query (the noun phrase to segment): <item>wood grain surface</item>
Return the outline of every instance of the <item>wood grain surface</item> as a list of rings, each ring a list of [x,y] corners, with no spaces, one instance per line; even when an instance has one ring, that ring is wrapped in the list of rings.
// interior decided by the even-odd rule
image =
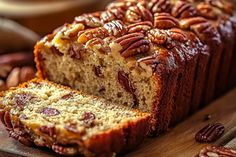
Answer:
[[[236,149],[236,88],[197,113],[190,117],[185,121],[172,128],[167,132],[159,136],[160,137],[146,139],[143,144],[130,153],[125,155],[125,157],[189,157],[193,157],[197,155],[200,149],[209,144],[200,144],[195,141],[194,137],[196,132],[207,124],[213,122],[219,122],[225,125],[225,132],[223,136],[213,144],[218,145],[224,146]],[[29,148],[22,145],[16,141],[8,137],[7,132],[0,125],[0,157],[11,157],[15,156],[38,157],[42,156],[44,157],[48,157],[59,156],[46,149]],[[211,119],[204,121],[205,114],[211,114]]]

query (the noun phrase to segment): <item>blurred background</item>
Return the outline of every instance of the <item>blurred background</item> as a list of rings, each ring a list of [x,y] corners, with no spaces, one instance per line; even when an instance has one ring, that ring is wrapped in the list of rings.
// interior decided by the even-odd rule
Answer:
[[[35,76],[35,69],[33,59],[33,48],[37,40],[38,40],[43,36],[51,32],[56,28],[62,25],[66,22],[72,22],[75,16],[79,15],[83,13],[101,10],[105,8],[106,4],[113,0],[0,0],[0,91],[4,90],[10,87],[15,86],[32,78]]]

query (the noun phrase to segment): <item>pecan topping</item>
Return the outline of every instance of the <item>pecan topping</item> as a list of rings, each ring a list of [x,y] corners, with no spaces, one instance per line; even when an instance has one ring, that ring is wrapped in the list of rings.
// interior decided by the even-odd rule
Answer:
[[[52,146],[52,150],[59,154],[67,156],[72,156],[78,154],[78,151],[76,146],[65,146],[58,144],[53,144]]]
[[[160,63],[157,56],[155,55],[151,55],[153,56],[149,56],[142,58],[141,57],[138,61],[137,59],[137,63],[143,63],[147,65],[150,65],[153,71],[154,72],[155,72],[158,65]]]
[[[61,99],[67,99],[65,100],[72,98],[74,93],[70,92],[71,93],[66,94],[61,97]]]
[[[151,10],[152,13],[169,12],[170,12],[171,8],[171,4],[169,0],[151,0],[148,4],[148,9]]]
[[[60,114],[60,113],[57,109],[48,107],[46,107],[42,109],[41,113],[46,115],[49,116],[55,116]]]
[[[148,21],[143,21],[145,22],[140,22],[128,25],[128,32],[131,33],[136,33],[141,32],[139,33],[144,33],[149,30],[153,27],[152,22]]]
[[[107,7],[107,9],[121,8],[125,10],[131,6],[133,6],[137,4],[137,0],[125,0],[121,1],[116,1],[112,3],[110,3]]]
[[[223,11],[228,14],[232,15],[233,13],[233,8],[232,3],[227,1],[228,0],[206,0],[206,2],[215,7],[222,10]]]
[[[95,68],[94,66],[94,72],[97,77],[104,77],[104,75],[103,74],[100,66],[96,66]]]
[[[98,38],[94,38],[90,40],[87,42],[85,47],[91,49],[95,52],[98,52],[104,54],[109,53],[111,50],[108,44],[106,43],[109,43],[113,41],[115,39],[112,39],[107,42],[108,41],[104,41],[107,40],[108,40],[109,37],[105,38],[103,41],[103,39]]]
[[[129,7],[129,8],[126,13],[126,21],[132,23],[134,23],[144,21],[149,21],[153,22],[153,16],[151,12],[143,6],[142,7],[141,3],[139,3],[135,6],[133,6]]]
[[[194,18],[189,18],[181,20],[180,23],[180,27],[184,29],[188,29],[189,28],[193,25],[206,23],[207,21],[205,18],[201,17],[192,17]]]
[[[93,126],[95,121],[96,117],[92,112],[85,112],[82,116],[80,120],[82,120],[87,127],[89,127]]]
[[[63,56],[63,53],[58,50],[55,46],[52,46],[50,49],[52,53],[60,56]]]
[[[187,36],[186,38],[185,32],[180,29],[176,28],[172,28],[171,30],[170,28],[170,36],[172,40],[176,41],[183,42],[187,40]]]
[[[64,128],[69,131],[73,133],[79,133],[79,130],[77,128],[77,123],[69,123],[65,125]]]
[[[15,96],[14,100],[17,106],[22,107],[24,107],[26,103],[28,103],[32,98],[33,100],[33,96],[30,95],[26,93],[24,94],[20,94]]]
[[[127,33],[127,29],[125,25],[124,25],[122,21],[118,20],[114,20],[114,21],[107,23],[103,26],[108,32],[111,36],[113,36],[118,37],[123,35]]]
[[[201,129],[195,136],[196,141],[201,142],[212,142],[216,140],[222,136],[224,132],[224,127],[223,125],[219,123],[214,123],[216,124],[210,124]]]
[[[175,17],[180,18],[185,18],[192,17],[197,15],[197,13],[196,9],[192,6],[193,5],[185,1],[177,1],[177,3],[173,6],[171,14]]]
[[[18,133],[14,132],[15,131],[10,131],[9,134],[9,136],[17,140],[21,143],[27,146],[30,146],[28,147],[34,146],[34,144],[30,138],[30,135],[26,134],[27,133],[23,134],[22,132]]]
[[[145,39],[144,40],[144,35],[141,33],[132,33],[119,38],[114,41],[118,43],[122,46],[121,55],[124,57],[129,57],[133,55],[141,53],[145,53],[149,51],[150,47],[150,41]]]
[[[41,132],[46,134],[50,136],[51,137],[53,137],[55,133],[55,126],[53,125],[49,125],[47,126],[46,124],[45,126],[41,126],[39,129]]]
[[[165,31],[163,30],[157,29],[153,29],[149,31],[147,35],[150,40],[154,43],[161,45],[166,43],[167,41],[167,35]]]
[[[75,22],[84,24],[85,26],[90,27],[98,27],[102,26],[102,23],[99,18],[98,19],[99,15],[99,13],[96,13],[92,14],[84,14],[80,16],[78,16],[75,18]],[[97,15],[98,17],[96,17]]]
[[[80,33],[79,34],[78,41],[77,39],[78,43],[79,43],[83,44],[90,40],[94,38],[100,38],[102,39],[108,36],[109,35],[107,30],[106,29],[102,27],[98,27],[98,28],[89,29],[84,31]]]
[[[200,157],[236,157],[236,151],[228,148],[215,146],[208,146],[204,148],[200,151],[199,156]]]
[[[172,16],[168,13],[155,13],[154,16],[154,27],[156,28],[163,29],[167,29],[175,27],[179,27],[179,23],[177,19]]]
[[[125,10],[121,8],[112,8],[114,9],[109,9],[101,13],[101,17],[100,17],[102,22],[104,23],[109,22],[113,20],[122,20],[125,14]]]
[[[210,5],[206,3],[199,3],[196,8],[197,8],[198,14],[208,19],[216,19],[218,15],[217,10],[216,12],[215,8]]]

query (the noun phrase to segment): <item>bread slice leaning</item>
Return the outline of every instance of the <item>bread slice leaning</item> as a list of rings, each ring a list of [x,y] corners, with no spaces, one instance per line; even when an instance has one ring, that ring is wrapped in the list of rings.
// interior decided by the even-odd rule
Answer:
[[[86,156],[112,156],[118,153],[121,153],[131,149],[140,144],[147,134],[149,130],[149,114],[110,103],[102,99],[82,94],[78,91],[44,80],[34,79],[30,81],[0,94],[0,119],[9,132],[10,136],[22,143],[29,146],[33,146],[48,147],[57,153],[64,155],[71,155],[82,154]]]

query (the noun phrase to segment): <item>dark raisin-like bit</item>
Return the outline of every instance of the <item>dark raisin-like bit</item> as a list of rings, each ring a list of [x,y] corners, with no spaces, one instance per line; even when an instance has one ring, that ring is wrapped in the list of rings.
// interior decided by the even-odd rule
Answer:
[[[102,74],[101,66],[98,66],[94,67],[94,72],[97,77],[104,77],[103,72]]]
[[[130,81],[129,80],[128,74],[124,73],[126,72],[120,71],[118,73],[118,80],[121,86],[128,92],[132,94],[134,94],[135,90],[132,85]]]
[[[63,53],[58,50],[55,46],[52,46],[50,49],[52,52],[53,53],[60,56],[63,56]]]
[[[57,109],[48,107],[46,107],[42,109],[41,113],[46,115],[49,116],[55,116],[60,114],[60,113]]]
[[[17,106],[21,107],[25,106],[26,103],[30,101],[33,97],[31,95],[27,94],[18,94],[20,95],[16,95],[16,97],[14,99]]]
[[[77,123],[69,123],[65,125],[64,128],[69,131],[75,133],[79,133],[79,130],[77,128]]]
[[[213,142],[215,141],[223,135],[225,129],[223,125],[220,123],[212,123],[214,124],[209,124],[203,128],[198,132],[197,133],[195,136],[196,141],[201,142]]]
[[[44,133],[50,136],[50,137],[54,137],[53,136],[55,133],[55,126],[53,125],[48,126],[50,125],[47,126],[46,124],[45,126],[41,126],[39,130],[43,133]]]
[[[91,112],[86,112],[81,116],[83,117],[79,120],[82,120],[87,127],[93,126],[94,124],[94,120],[95,122],[96,116]]]
[[[62,99],[65,99],[66,100],[73,97],[73,93],[69,93],[64,95],[60,98]]]

